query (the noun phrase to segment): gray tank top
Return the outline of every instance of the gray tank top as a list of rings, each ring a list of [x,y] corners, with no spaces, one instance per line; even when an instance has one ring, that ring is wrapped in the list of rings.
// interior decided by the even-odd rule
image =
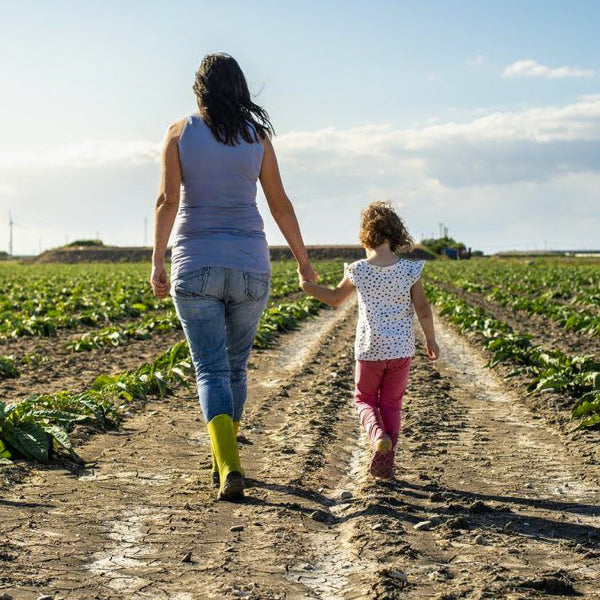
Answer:
[[[194,115],[186,119],[179,141],[179,151],[183,191],[177,216],[172,254],[171,280],[175,280],[186,273],[201,267],[209,266],[234,268],[255,272],[270,272],[269,251],[264,232],[264,224],[256,204],[257,180],[260,172],[264,150],[260,142],[250,144],[242,139],[238,145],[230,146],[218,142],[200,116]]]

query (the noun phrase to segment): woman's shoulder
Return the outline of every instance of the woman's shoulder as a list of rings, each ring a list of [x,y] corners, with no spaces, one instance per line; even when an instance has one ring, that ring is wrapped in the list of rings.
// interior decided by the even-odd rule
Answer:
[[[166,138],[168,139],[179,138],[187,124],[190,117],[184,117],[175,122],[171,123],[167,129]]]

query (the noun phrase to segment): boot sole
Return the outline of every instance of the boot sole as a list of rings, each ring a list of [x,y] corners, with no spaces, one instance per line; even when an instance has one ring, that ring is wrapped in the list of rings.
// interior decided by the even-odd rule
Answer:
[[[245,484],[243,475],[236,471],[235,471],[228,474],[224,483],[218,494],[218,500],[234,500],[244,498],[244,490]]]

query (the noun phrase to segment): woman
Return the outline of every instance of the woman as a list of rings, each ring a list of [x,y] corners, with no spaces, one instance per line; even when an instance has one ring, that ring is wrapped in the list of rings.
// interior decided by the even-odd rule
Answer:
[[[235,499],[243,496],[244,480],[237,447],[236,436],[246,397],[246,366],[260,317],[267,303],[270,279],[269,251],[263,229],[263,222],[256,205],[256,180],[260,180],[270,211],[297,261],[299,274],[313,282],[318,278],[310,264],[293,207],[283,188],[271,139],[274,130],[265,111],[252,102],[245,78],[237,62],[228,54],[212,54],[204,58],[197,72],[194,87],[200,112],[171,125],[168,130],[162,156],[162,176],[155,214],[155,233],[151,284],[156,297],[168,296],[169,286],[165,265],[165,251],[177,215],[178,220],[172,252],[171,294],[189,346],[195,369],[199,400],[208,428],[213,456],[213,480],[220,486],[218,499]],[[184,193],[180,205],[180,187]]]

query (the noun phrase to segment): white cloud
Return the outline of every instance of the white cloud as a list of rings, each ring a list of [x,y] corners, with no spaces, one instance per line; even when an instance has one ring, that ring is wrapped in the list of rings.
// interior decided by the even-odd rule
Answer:
[[[47,150],[32,150],[0,154],[0,168],[22,168],[26,169],[37,168],[55,169],[60,168],[94,168],[118,165],[135,165],[158,161],[160,153],[160,144],[148,141],[104,140],[85,140],[81,142],[57,147]]]
[[[514,77],[537,77],[549,79],[566,78],[585,78],[594,77],[595,70],[587,70],[569,66],[551,67],[541,64],[534,60],[528,59],[517,61],[507,66],[503,72],[503,77],[507,78]]]
[[[540,107],[518,112],[500,111],[463,123],[436,123],[410,129],[396,129],[388,125],[372,125],[346,130],[325,129],[313,132],[295,132],[278,137],[275,142],[284,164],[304,173],[327,173],[333,179],[343,176],[350,180],[374,181],[379,170],[384,169],[388,179],[395,174],[407,181],[435,179],[448,186],[455,187],[483,184],[546,179],[560,173],[600,170],[600,97],[560,107]]]
[[[464,122],[442,122],[435,118],[418,127],[400,129],[387,125],[374,124],[345,130],[338,130],[331,127],[315,131],[292,132],[275,138],[276,147],[298,171],[309,170],[330,171],[336,167],[364,159],[387,172],[410,165],[418,164],[424,168],[438,157],[454,154],[470,161],[481,162],[487,155],[491,159],[512,161],[525,152],[533,151],[543,158],[553,157],[554,162],[560,156],[571,164],[576,153],[586,169],[594,159],[584,156],[585,145],[600,143],[600,94],[589,94],[568,105],[539,107],[521,111],[495,111]],[[143,140],[85,140],[81,142],[43,150],[34,150],[0,154],[0,169],[45,169],[119,167],[157,163],[160,153],[160,143]],[[0,189],[0,193],[7,195],[14,192],[15,188],[6,178]]]

